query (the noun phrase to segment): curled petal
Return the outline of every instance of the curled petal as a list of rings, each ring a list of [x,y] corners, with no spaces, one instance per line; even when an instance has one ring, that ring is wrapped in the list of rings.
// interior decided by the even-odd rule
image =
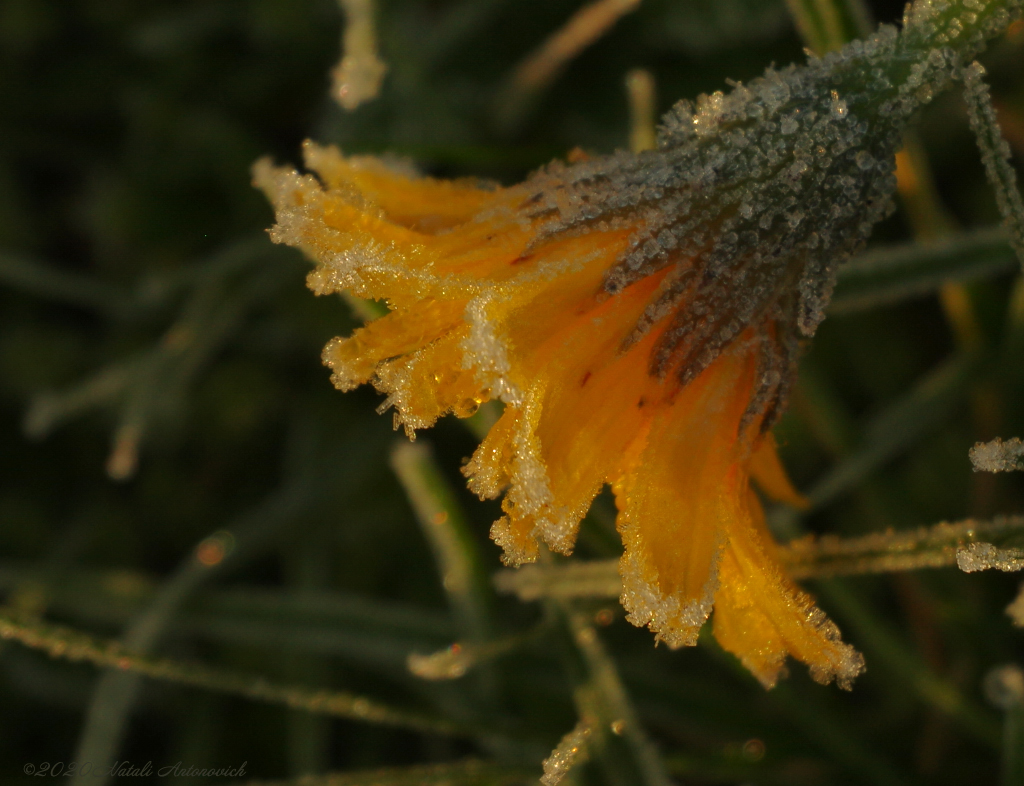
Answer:
[[[864,671],[864,661],[860,653],[841,641],[839,630],[814,603],[810,597],[798,589],[785,575],[773,552],[774,546],[766,527],[760,504],[754,495],[748,492],[745,514],[734,521],[720,567],[720,583],[715,598],[714,634],[723,648],[735,654],[766,688],[774,686],[783,671],[786,657],[791,655],[809,666],[811,675],[818,682],[827,683],[835,679],[840,688],[849,689],[854,678]]]

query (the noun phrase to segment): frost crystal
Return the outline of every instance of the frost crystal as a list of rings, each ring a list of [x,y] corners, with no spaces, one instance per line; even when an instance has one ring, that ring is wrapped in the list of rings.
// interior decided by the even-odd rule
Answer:
[[[333,71],[332,95],[344,109],[353,110],[363,103],[376,97],[388,67],[378,56],[376,35],[373,17],[374,13],[374,0],[338,0],[347,18],[343,39],[344,54],[340,62]]]
[[[1014,438],[1004,441],[998,438],[986,443],[978,442],[968,453],[975,472],[982,471],[995,473],[1019,470],[1024,469],[1021,459],[1024,458],[1024,445],[1020,438]]]
[[[540,783],[544,786],[557,786],[565,777],[568,772],[576,766],[585,762],[588,758],[587,741],[592,732],[591,726],[582,720],[572,731],[565,735],[557,746],[543,763],[543,774],[540,779]]]
[[[982,154],[982,159],[988,179],[995,192],[997,204],[1011,238],[1011,242],[1022,266],[1024,266],[1024,201],[1017,186],[1016,172],[1010,163],[1010,148],[1001,133],[989,89],[982,80],[984,70],[980,63],[974,62],[963,72],[964,94],[971,126]]]
[[[465,675],[467,671],[475,665],[476,661],[475,653],[472,649],[459,644],[453,644],[447,648],[428,655],[417,653],[411,653],[407,659],[407,666],[410,672],[423,679],[432,680],[446,680],[457,679]]]
[[[966,545],[957,552],[957,564],[961,570],[968,573],[991,569],[995,569],[1005,572],[1015,572],[1024,569],[1024,550],[1017,548],[1001,549],[990,543],[977,542]]]

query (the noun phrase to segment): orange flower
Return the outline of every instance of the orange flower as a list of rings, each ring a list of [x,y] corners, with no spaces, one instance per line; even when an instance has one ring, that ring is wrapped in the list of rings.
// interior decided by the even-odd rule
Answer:
[[[614,222],[589,230],[550,232],[550,217],[537,200],[534,181],[508,189],[406,176],[371,158],[343,159],[337,151],[308,144],[305,163],[321,179],[260,165],[257,178],[279,210],[273,239],[301,247],[320,263],[308,283],[319,294],[348,289],[358,296],[386,299],[392,312],[324,348],[335,385],[344,391],[369,381],[381,391],[410,435],[448,412],[467,417],[484,401],[499,397],[506,408],[465,469],[471,489],[485,499],[503,495],[504,515],[491,530],[512,565],[535,560],[539,540],[558,552],[571,553],[580,521],[605,482],[612,485],[620,510],[618,525],[626,548],[621,563],[624,604],[633,623],[648,626],[671,646],[693,644],[714,603],[716,637],[767,685],[774,684],[787,653],[807,662],[818,679],[846,683],[862,669],[860,656],[839,641],[837,630],[781,572],[750,478],[770,497],[799,503],[778,462],[766,419],[788,373],[783,327],[769,315],[742,330],[712,361],[697,363],[697,349],[681,345],[674,332],[680,319],[659,305],[678,301],[679,277],[665,265],[609,294],[607,283],[617,261],[629,251],[635,227]],[[546,188],[575,170],[557,167],[541,176]]]
[[[861,656],[839,638],[838,630],[784,574],[753,486],[769,497],[799,505],[779,462],[769,431],[786,399],[800,334],[811,335],[823,316],[838,266],[893,207],[894,155],[908,118],[955,74],[959,56],[934,44],[955,39],[969,56],[1002,23],[995,5],[975,14],[969,32],[951,10],[919,4],[910,9],[902,36],[890,28],[805,67],[774,71],[746,86],[676,105],[659,131],[658,150],[553,164],[512,188],[435,180],[397,171],[376,158],[344,158],[337,150],[306,144],[307,175],[258,163],[255,177],[278,210],[273,240],[300,247],[318,264],[308,283],[318,295],[342,290],[387,302],[390,313],[324,348],[335,385],[344,391],[368,382],[381,391],[410,436],[449,412],[464,417],[492,398],[504,402],[504,412],[465,467],[471,489],[484,498],[502,497],[503,516],[490,531],[511,565],[535,560],[540,542],[561,553],[571,553],[581,519],[605,483],[615,492],[622,541],[622,602],[634,624],[648,626],[669,646],[692,645],[713,607],[715,637],[767,686],[774,685],[789,654],[809,665],[813,678],[846,686],[864,668]]]

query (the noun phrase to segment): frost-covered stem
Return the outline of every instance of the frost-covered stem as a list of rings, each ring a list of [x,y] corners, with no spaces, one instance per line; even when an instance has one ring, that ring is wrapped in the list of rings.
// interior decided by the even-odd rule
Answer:
[[[468,527],[451,492],[436,465],[429,448],[420,444],[400,443],[391,454],[391,464],[407,495],[435,556],[445,590],[464,635],[468,640],[478,643],[487,639],[489,630],[488,584]]]
[[[591,726],[582,719],[569,733],[564,736],[558,745],[543,763],[543,774],[540,779],[541,786],[558,786],[573,769],[586,762],[589,757],[587,741],[592,732]]]
[[[1024,542],[1024,516],[1006,516],[988,520],[968,519],[913,529],[878,531],[857,537],[845,538],[830,536],[801,538],[779,546],[778,555],[790,575],[798,580],[850,575],[864,575],[953,566],[958,563],[958,555],[973,546],[983,546],[1014,556]],[[575,562],[560,566],[536,565],[501,572],[494,579],[500,591],[516,594],[521,601],[551,598],[566,600],[573,598],[612,598],[620,595],[622,587],[618,572],[618,559],[584,562]]]
[[[1021,14],[1022,0],[919,0],[908,7],[904,17],[903,43],[906,50],[927,53],[935,49],[948,47],[954,51],[966,62],[976,56],[984,47],[988,40],[1002,33]]]
[[[586,666],[590,679],[590,684],[598,695],[606,727],[603,732],[622,736],[643,778],[642,783],[646,786],[669,786],[670,782],[660,758],[644,731],[616,667],[594,628],[580,611],[573,609],[568,602],[557,602],[567,619],[574,642]]]
[[[643,69],[633,69],[626,76],[625,82],[630,113],[630,149],[636,153],[657,148],[656,133],[656,94],[654,78],[650,71]]]
[[[987,41],[1004,31],[1009,24],[1020,16],[1024,0],[919,0],[908,7],[904,16],[902,32],[882,68],[890,85],[889,89],[855,95],[850,106],[851,112],[862,117],[880,119],[892,113],[912,112],[938,94],[953,78],[955,65],[967,63],[983,50]],[[835,70],[835,86],[840,95],[845,91],[856,94],[856,88],[864,78],[864,65],[853,51],[845,63],[837,63]]]
[[[561,650],[567,673],[573,682],[573,693],[579,717],[592,730],[588,742],[596,759],[601,763],[607,780],[615,786],[670,786],[671,782],[659,754],[646,735],[612,658],[605,648],[587,615],[575,608],[570,601],[547,597],[544,607]],[[556,569],[550,554],[542,550],[538,558],[542,566],[548,570]]]
[[[1024,444],[1021,439],[1016,437],[1004,441],[998,437],[986,443],[978,442],[968,453],[975,472],[999,472],[1018,471],[1024,469]]]
[[[332,95],[344,109],[353,110],[363,103],[376,97],[388,66],[380,59],[377,49],[377,40],[374,18],[375,5],[374,0],[339,0],[339,4],[345,13],[346,21],[343,37],[343,57],[332,73],[333,78]]]
[[[904,136],[903,150],[897,155],[897,188],[908,216],[916,240],[934,240],[951,234],[953,225],[940,200],[923,147],[915,131],[910,129]],[[858,0],[788,0],[788,4],[806,43],[817,53],[838,49],[853,39],[869,35],[871,26],[869,10]],[[943,308],[960,343],[965,348],[976,347],[980,333],[965,287],[956,283],[948,283],[941,288],[940,297]],[[815,11],[820,11],[821,20],[835,19],[831,35],[824,24],[815,24]]]
[[[460,630],[461,639],[474,651],[490,639],[492,629],[490,620],[491,590],[469,527],[452,490],[446,482],[429,447],[422,444],[402,442],[391,452],[391,465],[407,495],[434,556],[444,589]],[[479,698],[486,706],[492,703],[498,691],[497,672],[485,663],[478,665],[473,677]],[[452,648],[464,646],[455,643]]]
[[[974,62],[963,71],[964,96],[972,129],[975,133],[988,179],[994,190],[999,210],[1010,236],[1010,240],[1019,260],[1024,268],[1024,205],[1018,185],[1016,173],[1009,161],[1010,155],[1009,147],[1002,135],[988,86],[982,80],[984,70],[980,63]]]
[[[904,680],[923,703],[953,718],[979,742],[995,748],[998,729],[986,712],[965,695],[955,683],[935,674],[923,659],[893,631],[884,626],[863,602],[850,592],[842,582],[833,579],[820,582],[815,593],[825,597],[855,631],[870,657],[886,665],[899,680]],[[827,447],[842,458],[852,451],[852,420],[835,396],[822,382],[812,396],[803,395],[804,404],[810,411],[810,421],[819,421],[822,432],[827,435]],[[860,493],[865,502],[877,509],[877,514],[884,519],[895,520],[885,496],[879,492],[876,481],[868,479],[861,486]]]
[[[352,720],[434,734],[475,737],[487,734],[485,729],[457,724],[384,705],[371,698],[338,691],[327,691],[299,686],[271,683],[266,679],[175,660],[136,655],[118,642],[100,639],[63,626],[25,623],[0,612],[0,639],[15,642],[57,658],[160,680],[243,697],[254,700]]]

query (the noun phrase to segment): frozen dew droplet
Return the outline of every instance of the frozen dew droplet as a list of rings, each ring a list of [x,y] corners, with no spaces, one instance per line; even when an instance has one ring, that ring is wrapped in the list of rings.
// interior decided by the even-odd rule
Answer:
[[[845,119],[848,115],[848,109],[847,102],[839,96],[838,92],[832,89],[831,94],[831,109],[833,117],[840,119]]]
[[[1014,572],[1024,569],[1024,550],[1017,548],[1001,549],[990,543],[976,542],[967,545],[959,549],[956,556],[958,567],[963,571],[969,573],[992,569],[1008,572]]]
[[[473,650],[458,643],[454,643],[448,647],[428,655],[417,653],[411,653],[407,659],[407,667],[414,675],[427,680],[446,680],[457,679],[465,675],[469,669],[475,665],[476,658]]]
[[[970,449],[969,456],[975,472],[981,471],[990,472],[1006,472],[1024,469],[1024,445],[1020,438],[1014,438],[1004,441],[999,437],[989,442],[985,443],[980,442]]]
[[[363,103],[376,97],[388,67],[380,58],[377,49],[377,39],[374,21],[375,0],[338,0],[347,17],[343,38],[344,56],[333,72],[332,95],[344,109],[353,110]]]
[[[588,757],[587,742],[592,732],[592,726],[581,720],[572,731],[565,735],[542,765],[543,773],[539,782],[544,786],[557,786],[574,767],[585,762]]]

